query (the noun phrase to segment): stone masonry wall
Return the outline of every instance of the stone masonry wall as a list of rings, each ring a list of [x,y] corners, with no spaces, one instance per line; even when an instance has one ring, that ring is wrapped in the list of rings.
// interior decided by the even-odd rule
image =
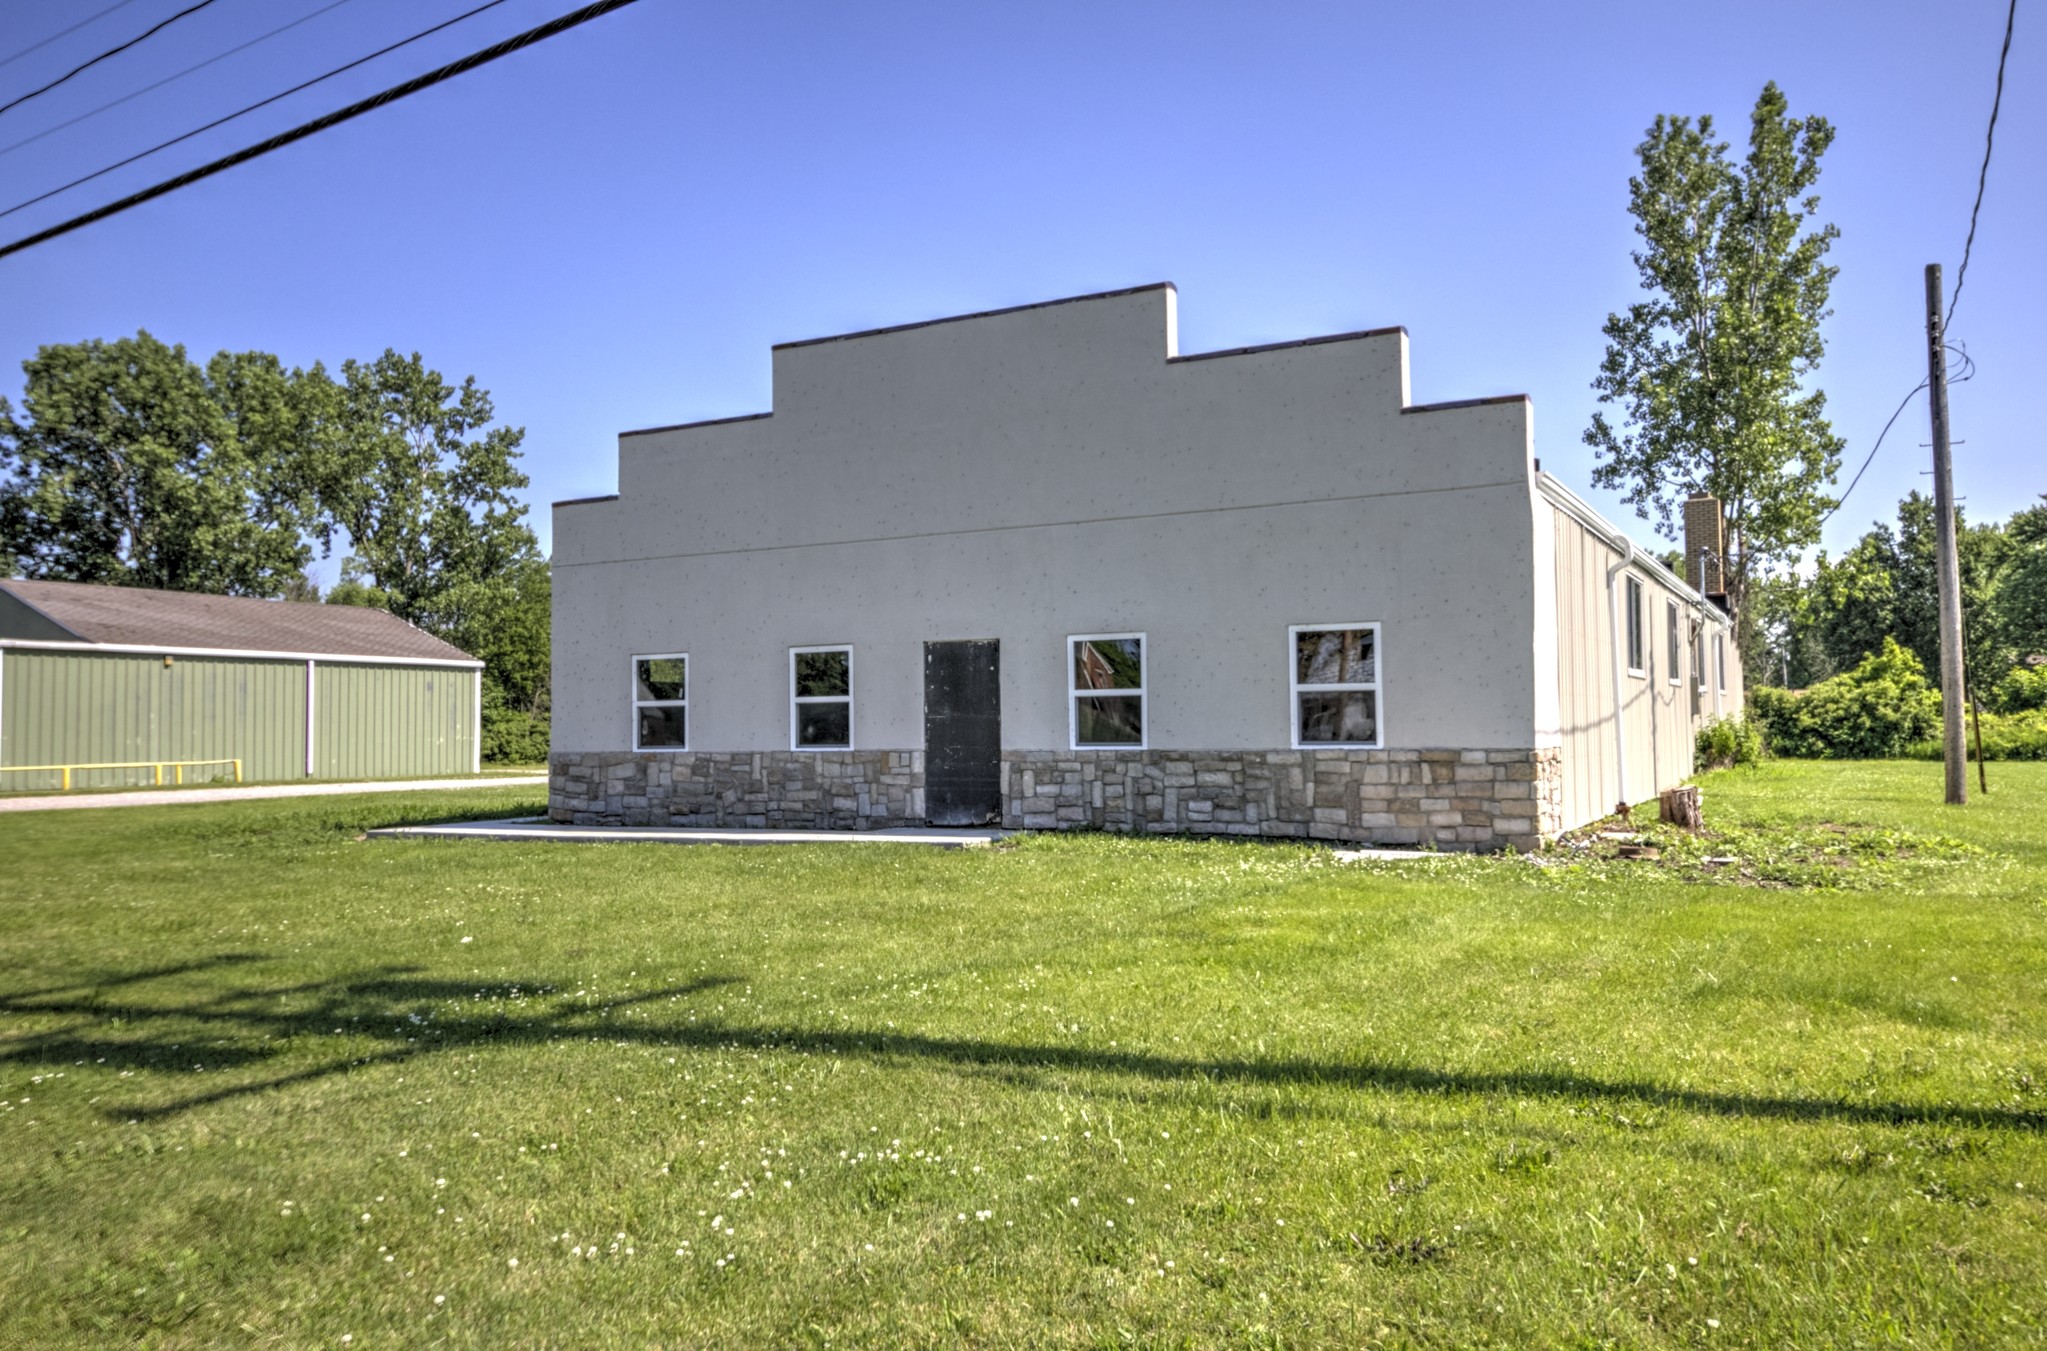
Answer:
[[[1478,850],[1534,849],[1561,829],[1561,752],[1554,747],[1529,750],[1127,751],[1004,752],[1004,825],[1013,828],[1063,829],[1088,828],[1153,833],[1207,833]]]
[[[1562,828],[1561,752],[1541,750],[1122,751],[1005,751],[1002,758],[1003,825],[1013,829],[1098,829],[1139,833],[1213,834],[1437,847],[1462,850],[1533,849]],[[922,752],[881,751],[719,753],[561,752],[551,756],[550,817],[563,823],[774,828],[873,829],[925,825]]]
[[[727,753],[559,752],[550,755],[549,817],[559,823],[740,828],[877,829],[925,825],[922,751],[856,751]]]

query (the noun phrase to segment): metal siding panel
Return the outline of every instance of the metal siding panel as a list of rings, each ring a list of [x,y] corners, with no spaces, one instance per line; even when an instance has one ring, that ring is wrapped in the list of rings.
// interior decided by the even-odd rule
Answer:
[[[245,778],[294,778],[299,771],[291,752],[303,716],[302,689],[292,663],[252,660],[179,657],[167,668],[161,658],[137,654],[9,650],[4,693],[5,746],[0,746],[0,764],[48,764],[215,758],[242,758]],[[149,781],[149,770],[88,772],[74,777],[75,787],[109,786]],[[24,786],[21,776],[9,776],[9,786]]]
[[[322,663],[315,668],[318,688],[316,754],[319,776],[337,778],[389,778],[467,773],[470,759],[470,701],[467,695],[475,680],[466,669]]]
[[[1559,697],[1564,716],[1564,817],[1567,828],[1604,816],[1620,795],[1613,743],[1612,670],[1614,636],[1604,573],[1614,558],[1611,548],[1565,512],[1554,510],[1559,603]],[[1636,748],[1631,727],[1631,762]]]

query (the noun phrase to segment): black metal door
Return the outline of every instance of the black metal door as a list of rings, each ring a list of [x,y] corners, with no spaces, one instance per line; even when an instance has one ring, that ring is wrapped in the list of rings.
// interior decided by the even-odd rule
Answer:
[[[998,822],[1001,816],[1000,773],[1000,690],[998,641],[926,642],[925,647],[925,786],[927,818],[934,826],[976,826]]]

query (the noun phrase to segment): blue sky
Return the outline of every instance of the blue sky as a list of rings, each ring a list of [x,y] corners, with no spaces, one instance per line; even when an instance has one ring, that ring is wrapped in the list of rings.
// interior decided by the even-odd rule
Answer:
[[[611,491],[618,430],[767,409],[770,343],[1163,280],[1177,282],[1185,353],[1395,323],[1409,328],[1417,401],[1529,392],[1543,464],[1624,520],[1627,509],[1589,487],[1592,452],[1582,444],[1605,316],[1637,295],[1625,194],[1635,147],[1655,113],[1711,113],[1737,148],[1766,79],[1839,129],[1821,180],[1822,214],[1842,229],[1823,386],[1851,471],[1922,368],[1922,265],[1959,262],[1991,98],[2004,1],[1648,4],[723,4],[646,1],[246,166],[0,263],[0,393],[19,396],[18,362],[40,345],[149,331],[202,357],[220,348],[273,350],[293,364],[415,349],[451,378],[473,373],[525,436],[535,523],[546,543],[549,500]],[[1953,397],[1958,489],[1972,518],[2000,518],[2047,492],[2047,448],[2031,418],[2047,359],[2036,317],[2047,294],[2047,36],[2022,5],[1982,222],[1954,330],[1981,368]],[[0,156],[3,207],[470,7],[478,0],[350,0],[287,34],[103,115]],[[510,0],[485,15],[87,187],[0,220],[0,238],[13,239],[567,11],[573,0]],[[1,148],[331,1],[219,0],[145,44],[0,117]],[[1926,480],[1924,399],[1907,413],[1826,535],[1836,551]],[[190,2],[137,1],[0,71],[0,102]],[[0,0],[1,59],[111,0]]]

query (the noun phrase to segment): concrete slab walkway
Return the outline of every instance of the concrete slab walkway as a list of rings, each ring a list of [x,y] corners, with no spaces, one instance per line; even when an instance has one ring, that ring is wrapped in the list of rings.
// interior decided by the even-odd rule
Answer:
[[[337,783],[248,785],[230,787],[180,788],[0,798],[0,812],[78,809],[208,803],[241,800],[416,791],[518,787],[545,787],[548,781],[544,774],[483,779],[475,778]]]
[[[754,845],[823,843],[914,844],[946,848],[981,846],[1006,837],[1013,832],[994,829],[905,828],[876,830],[725,829],[674,827],[616,827],[561,825],[536,817],[376,829],[365,832],[372,838],[426,838],[581,843],[630,843]]]

